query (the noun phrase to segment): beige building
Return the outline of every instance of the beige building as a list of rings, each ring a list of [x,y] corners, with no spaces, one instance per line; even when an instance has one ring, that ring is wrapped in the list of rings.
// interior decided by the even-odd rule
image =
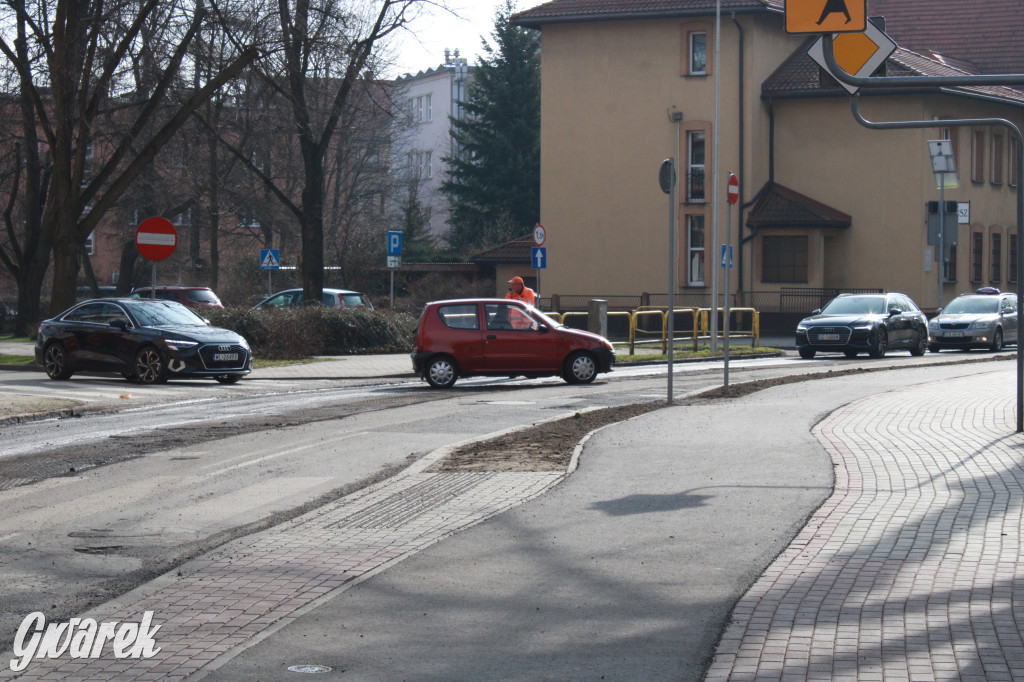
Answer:
[[[664,158],[678,158],[679,180],[675,246],[677,302],[709,305],[713,267],[717,267],[721,291],[720,244],[735,245],[730,287],[734,305],[804,313],[835,290],[879,289],[905,292],[926,310],[939,303],[939,267],[927,235],[927,202],[939,199],[926,141],[951,138],[958,163],[959,187],[944,192],[963,209],[956,246],[950,249],[942,299],[983,286],[1016,287],[1016,140],[1005,127],[943,128],[941,119],[999,117],[1024,126],[1024,93],[1006,88],[861,90],[860,112],[871,121],[936,120],[935,128],[875,131],[859,125],[851,113],[850,97],[805,54],[812,39],[784,32],[783,0],[733,0],[722,3],[720,62],[716,64],[714,3],[707,0],[638,0],[627,3],[598,0],[555,0],[516,15],[516,24],[542,30],[541,220],[547,231],[547,268],[542,272],[546,295],[665,294],[668,284],[668,198],[659,187],[658,170]],[[930,52],[898,49],[884,65],[885,75],[949,75],[984,71],[986,66]],[[715,72],[720,77],[719,168],[714,168]],[[726,183],[730,171],[740,178],[740,199],[728,219]],[[871,17],[883,14],[887,5],[916,4],[923,13],[932,5],[914,1],[879,0],[867,6]],[[715,184],[719,202],[717,243],[713,243]],[[1004,49],[1021,51],[1019,44],[1008,42]]]

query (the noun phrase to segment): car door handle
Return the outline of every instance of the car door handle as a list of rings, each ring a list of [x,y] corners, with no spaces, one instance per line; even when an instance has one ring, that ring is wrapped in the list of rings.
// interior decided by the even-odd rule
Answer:
[[[492,334],[490,334],[485,337],[489,340],[496,340],[497,338],[497,336]]]

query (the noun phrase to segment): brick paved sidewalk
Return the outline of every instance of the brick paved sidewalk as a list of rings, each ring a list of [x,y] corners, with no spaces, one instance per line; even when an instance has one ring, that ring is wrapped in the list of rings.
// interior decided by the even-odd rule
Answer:
[[[1024,437],[1015,433],[1015,391],[1012,372],[997,372],[920,386],[861,400],[836,411],[817,426],[814,433],[832,457],[836,473],[835,492],[812,517],[804,529],[737,604],[707,680],[1024,680],[1024,562],[1020,556],[1024,497],[1024,473],[1020,465]]]
[[[254,643],[316,603],[385,567],[415,553],[445,537],[536,496],[565,477],[565,473],[424,473],[424,469],[444,452],[439,451],[393,479],[358,492],[276,528],[234,542],[86,615],[98,621],[140,622],[146,610],[153,612],[153,624],[161,626],[154,638],[160,653],[149,659],[116,659],[108,643],[99,659],[71,658],[68,652],[56,659],[33,660],[18,679],[67,680],[177,680],[195,673],[241,645]],[[5,660],[0,679],[12,676]]]

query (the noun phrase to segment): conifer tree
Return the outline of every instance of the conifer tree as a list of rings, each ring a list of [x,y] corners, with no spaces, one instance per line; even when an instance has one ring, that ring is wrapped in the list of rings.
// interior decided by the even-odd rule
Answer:
[[[540,41],[538,32],[516,26],[510,22],[515,9],[514,0],[508,0],[496,13],[492,45],[484,41],[485,55],[478,60],[464,105],[468,116],[463,120],[451,119],[456,152],[446,159],[450,175],[441,189],[448,196],[451,208],[447,241],[461,255],[468,255],[468,251],[492,246],[528,233],[539,219],[540,167]]]

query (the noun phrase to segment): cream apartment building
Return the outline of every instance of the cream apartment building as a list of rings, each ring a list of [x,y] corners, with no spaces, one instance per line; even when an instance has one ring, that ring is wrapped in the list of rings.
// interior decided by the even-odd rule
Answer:
[[[515,23],[542,31],[541,220],[547,231],[546,293],[599,295],[667,292],[668,200],[658,183],[658,168],[666,157],[678,158],[679,180],[675,261],[678,300],[708,306],[712,268],[719,265],[721,243],[735,245],[730,291],[734,303],[769,310],[793,291],[877,289],[906,292],[925,310],[939,305],[939,270],[926,231],[926,203],[939,200],[926,141],[951,138],[958,162],[959,188],[946,190],[945,199],[970,206],[958,229],[958,245],[950,250],[943,300],[981,286],[1016,287],[1016,145],[1005,127],[945,128],[943,118],[1003,117],[1024,126],[1024,92],[1004,88],[861,91],[860,111],[870,121],[936,120],[934,129],[870,131],[853,120],[849,96],[806,55],[809,38],[784,32],[783,0],[723,0],[719,64],[715,62],[715,3],[709,0],[555,0],[516,15]],[[898,49],[884,67],[887,75],[944,75],[975,72],[984,67],[932,51]],[[727,222],[726,179],[730,171],[740,178],[740,200]],[[715,73],[720,77],[719,168],[714,165]],[[714,183],[718,179],[719,243],[712,243]],[[900,0],[868,3],[873,18]],[[901,21],[903,34],[910,37],[915,22]],[[932,4],[906,0],[927,13]],[[970,33],[969,22],[953,28]],[[1004,50],[1022,50],[1009,40]]]
[[[447,197],[440,192],[441,185],[446,178],[447,168],[444,158],[455,154],[454,142],[451,133],[450,116],[459,119],[465,117],[462,104],[467,98],[467,89],[473,72],[466,58],[446,50],[444,63],[417,73],[403,76],[395,80],[398,91],[396,101],[405,101],[407,108],[406,124],[397,132],[394,147],[394,166],[402,182],[417,182],[418,199],[428,212],[430,233],[438,237],[448,229],[449,210]]]

